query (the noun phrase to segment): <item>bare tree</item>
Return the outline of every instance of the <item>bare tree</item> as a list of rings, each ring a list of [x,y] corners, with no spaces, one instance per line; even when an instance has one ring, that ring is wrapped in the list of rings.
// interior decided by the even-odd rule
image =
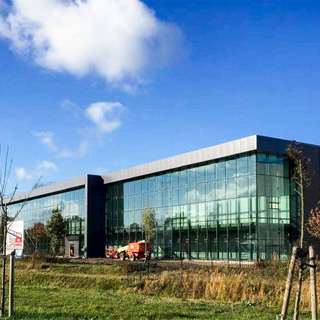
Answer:
[[[39,182],[38,182],[34,184],[33,189],[34,189],[50,185],[56,183],[55,181],[50,181],[46,182],[43,181]]]
[[[304,155],[303,147],[300,143],[293,141],[286,149],[286,153],[293,163],[294,165],[293,171],[291,179],[295,184],[296,188],[295,189],[296,192],[300,197],[301,206],[300,211],[300,226],[301,230],[300,234],[298,255],[299,261],[299,271],[295,304],[294,315],[294,320],[298,320],[299,314],[299,309],[303,276],[303,272],[304,264],[302,260],[303,256],[305,229],[305,191],[310,185],[312,181],[311,170],[311,160]]]
[[[296,185],[295,191],[299,194],[301,201],[301,212],[300,216],[301,220],[301,229],[299,245],[300,249],[303,249],[304,245],[305,218],[305,193],[306,189],[310,186],[312,181],[311,168],[312,164],[310,159],[305,157],[303,147],[300,143],[294,141],[287,146],[286,152],[288,156],[292,161],[294,165],[293,173],[291,179]]]
[[[14,198],[18,189],[18,185],[16,184],[12,192],[7,193],[7,187],[12,167],[13,159],[9,159],[9,147],[7,147],[4,158],[4,163],[2,163],[2,154],[1,143],[0,145],[0,193],[1,227],[1,234],[2,238],[1,241],[2,247],[1,245],[0,251],[2,248],[2,271],[1,304],[0,316],[4,316],[5,310],[5,295],[6,273],[6,263],[7,257],[6,253],[7,239],[8,230],[19,215],[22,210],[23,209],[33,190],[31,190],[29,194],[22,199],[20,206],[10,217],[8,211],[8,207],[14,200]],[[36,184],[40,181],[41,177],[40,178]]]
[[[319,200],[318,204],[319,205],[310,211],[310,215],[306,225],[306,229],[310,235],[311,235],[317,238],[320,238],[320,202]]]

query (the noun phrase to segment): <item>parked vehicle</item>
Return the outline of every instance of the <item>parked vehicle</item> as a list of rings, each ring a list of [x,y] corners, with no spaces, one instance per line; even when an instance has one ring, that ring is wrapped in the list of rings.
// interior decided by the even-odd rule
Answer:
[[[151,258],[151,254],[153,251],[153,249],[150,243],[144,240],[142,241],[129,243],[127,246],[125,246],[118,248],[110,247],[106,249],[106,256],[107,258],[124,260],[128,258],[132,261],[139,260],[145,258],[145,247],[147,247],[147,251],[148,253],[146,258],[149,259]]]

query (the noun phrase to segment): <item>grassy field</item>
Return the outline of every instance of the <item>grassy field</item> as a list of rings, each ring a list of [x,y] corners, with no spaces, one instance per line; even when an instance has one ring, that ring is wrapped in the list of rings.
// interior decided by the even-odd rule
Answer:
[[[228,320],[256,319],[267,320],[275,320],[279,310],[256,305],[251,306],[244,303],[239,303],[229,304],[217,303],[201,300],[184,300],[173,298],[169,298],[150,296],[134,292],[129,292],[106,290],[56,289],[53,288],[49,289],[38,287],[22,286],[18,286],[16,294],[17,298],[16,303],[15,319],[29,319],[40,320],[51,319],[58,320],[121,319],[205,319]],[[309,319],[310,315],[303,313],[300,319]]]
[[[275,320],[280,312],[280,306],[272,296],[278,295],[284,284],[278,280],[287,271],[277,267],[274,271],[269,268],[244,270],[217,269],[213,270],[201,269],[197,270],[191,269],[182,271],[159,268],[147,277],[143,274],[140,281],[140,266],[136,264],[129,264],[97,265],[77,263],[51,263],[18,261],[16,272],[16,284],[15,319],[62,319],[66,320],[77,319],[184,319],[215,319],[219,320],[248,319]],[[310,319],[310,313],[303,311],[300,319]],[[204,287],[203,283],[212,281]],[[268,286],[261,284],[268,281]],[[277,285],[278,291],[273,291]]]

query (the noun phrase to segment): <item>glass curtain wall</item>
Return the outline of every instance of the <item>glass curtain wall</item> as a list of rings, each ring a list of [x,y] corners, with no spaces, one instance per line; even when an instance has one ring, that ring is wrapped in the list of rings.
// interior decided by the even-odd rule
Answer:
[[[258,210],[258,211],[258,227],[257,232],[258,246],[257,257],[261,259],[273,259],[277,257],[280,259],[286,259],[290,253],[291,233],[291,226],[296,225],[294,222],[297,215],[296,208],[292,208],[290,215],[290,203],[299,201],[292,187],[291,200],[290,198],[289,160],[271,155],[257,154],[257,161]]]
[[[159,258],[169,258],[243,260],[269,259],[272,255],[285,256],[290,242],[289,175],[288,163],[284,158],[260,154],[250,154],[165,173],[137,180],[112,184],[107,189],[106,214],[106,229],[107,241],[106,246],[118,247],[136,241],[144,239],[141,223],[141,210],[150,202],[156,214],[157,226],[156,235],[153,241],[154,255]]]
[[[25,240],[26,242],[30,241],[28,234],[28,230],[33,227],[35,223],[40,222],[44,224],[49,220],[52,214],[52,210],[57,208],[61,211],[64,218],[67,222],[67,235],[74,235],[79,236],[80,248],[84,243],[85,224],[84,221],[85,217],[84,202],[84,188],[80,189],[43,197],[28,201],[25,204],[19,203],[8,206],[8,214],[13,217],[23,204],[23,208],[16,220],[24,220],[25,236]],[[42,243],[42,249],[47,249],[47,243]],[[31,247],[30,243],[28,247]]]

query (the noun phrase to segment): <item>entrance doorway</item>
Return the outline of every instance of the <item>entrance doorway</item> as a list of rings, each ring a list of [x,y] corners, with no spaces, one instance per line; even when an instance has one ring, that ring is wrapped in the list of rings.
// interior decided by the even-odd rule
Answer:
[[[66,255],[70,257],[75,257],[75,258],[79,257],[80,251],[80,242],[79,240],[75,240],[75,236],[71,235],[73,236],[67,236],[65,239],[65,241]]]
[[[74,257],[75,255],[75,249],[74,244],[70,244],[69,250],[70,256],[70,257]]]

